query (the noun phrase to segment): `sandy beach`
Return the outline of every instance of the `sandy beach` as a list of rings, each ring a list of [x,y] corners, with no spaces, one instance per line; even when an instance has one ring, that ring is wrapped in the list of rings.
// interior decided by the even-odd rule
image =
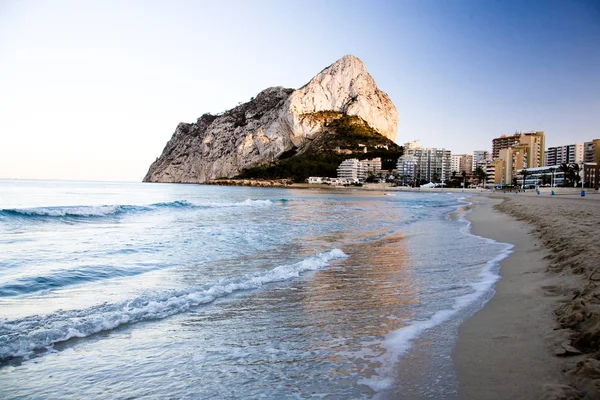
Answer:
[[[592,193],[585,197],[566,192],[552,196],[548,193],[537,194],[532,192],[516,194],[486,194],[475,199],[473,212],[469,216],[475,234],[516,245],[513,253],[501,263],[501,280],[496,284],[494,297],[478,312],[460,328],[458,342],[453,354],[459,380],[459,397],[465,399],[600,399],[600,291],[596,283],[600,280],[598,260],[600,253],[600,195]]]

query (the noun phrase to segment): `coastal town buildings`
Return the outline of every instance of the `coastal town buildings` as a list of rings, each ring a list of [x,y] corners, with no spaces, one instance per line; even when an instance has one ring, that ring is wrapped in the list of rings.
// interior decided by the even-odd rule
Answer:
[[[527,187],[548,185],[552,187],[568,185],[569,186],[585,188],[597,188],[600,184],[600,165],[596,163],[571,163],[571,165],[576,164],[578,169],[576,173],[579,177],[577,181],[570,180],[566,181],[565,173],[560,164],[536,168],[522,169],[516,171],[516,179],[518,185],[524,185]],[[523,171],[526,170],[524,182]]]
[[[590,188],[600,188],[600,164],[595,162],[591,163],[583,163],[582,168],[582,181],[583,187]]]
[[[549,147],[546,152],[545,161],[545,165],[549,166],[558,165],[565,163],[569,164],[572,163],[580,163],[584,161],[584,144],[571,144],[569,145],[560,146],[554,147]]]
[[[397,163],[397,168],[400,174],[406,175],[411,180],[424,180],[434,182],[447,181],[451,175],[451,151],[443,148],[423,148],[417,140],[413,142],[408,142],[404,144],[404,155],[400,157]]]
[[[467,174],[471,174],[473,167],[473,155],[467,154],[458,154],[456,155],[451,155],[451,167],[450,172],[455,172],[459,174],[466,171]]]
[[[451,171],[453,172],[457,172],[459,171],[460,163],[460,159],[461,159],[460,155],[456,155],[452,154],[451,157]]]
[[[492,159],[497,159],[501,155],[499,154],[501,149],[505,149],[517,146],[520,144],[520,134],[515,134],[510,136],[506,135],[501,136],[492,140]]]
[[[382,169],[382,165],[381,158],[377,157],[372,159],[361,160],[361,164],[362,163],[366,166],[368,175],[369,174],[376,175]]]
[[[345,178],[356,179],[363,182],[368,176],[369,174],[376,175],[381,169],[381,158],[368,159],[359,161],[358,159],[354,158],[344,160],[337,169],[337,178]]]
[[[527,168],[534,168],[544,166],[545,156],[545,133],[542,131],[536,131],[534,132],[525,132],[527,133],[517,132],[512,136],[505,135],[492,139],[492,158],[495,159],[501,157],[500,152],[504,149],[516,149],[518,148],[527,153],[525,157],[527,161]]]
[[[404,143],[405,154],[397,160],[397,173],[403,182],[420,181],[437,182],[450,180],[453,172],[458,175],[464,171],[469,174],[480,166],[488,176],[484,181],[486,185],[504,186],[517,184],[522,186],[523,170],[527,186],[542,185],[551,186],[575,185],[579,187],[594,188],[600,186],[600,139],[596,139],[580,144],[570,144],[545,148],[545,131],[534,131],[530,132],[517,132],[512,135],[503,135],[492,140],[492,151],[476,150],[471,154],[451,154],[447,149],[423,148],[418,141]],[[562,164],[573,165],[579,178],[574,179],[571,171],[566,177]]]
[[[485,168],[488,175],[488,182],[492,181],[496,184],[511,184],[516,176],[518,170],[532,168],[539,168],[545,166],[545,133],[541,131],[533,132],[517,132],[512,136],[504,135],[492,140],[492,161],[487,163]]]
[[[515,177],[517,185],[528,187],[544,184],[544,182],[553,187],[558,186],[563,186],[565,181],[565,173],[561,170],[560,165],[555,165],[553,166],[548,166],[533,168],[527,168],[525,178],[523,182],[523,169],[515,170]]]
[[[487,174],[487,181],[489,184],[500,185],[510,184],[510,181],[506,182],[506,173],[505,175],[506,167],[506,160],[499,157],[498,159],[490,161],[485,165],[485,169]]]
[[[489,151],[485,150],[476,150],[473,152],[472,165],[472,171],[473,171],[478,167],[485,169],[488,163],[488,162],[492,160],[492,155]]]
[[[508,184],[510,184],[516,176],[516,172],[522,169],[531,168],[529,164],[527,146],[520,145],[512,148],[501,149],[498,158],[504,161],[502,165],[503,169],[500,176],[502,181]]]
[[[521,143],[528,146],[528,160],[529,168],[543,167],[545,159],[545,133],[542,131],[537,131],[535,132],[521,133]]]
[[[583,148],[584,146],[584,162],[588,163],[592,163],[592,162],[600,164],[600,139],[595,139],[584,143]]]
[[[404,143],[403,148],[404,146],[404,154],[410,154],[414,153],[415,150],[424,148],[417,139],[416,141],[412,141]]]
[[[434,182],[446,181],[451,177],[450,162],[451,151],[443,148],[429,148],[421,151],[417,151],[415,154],[418,160],[418,173],[426,180]]]
[[[417,141],[404,143],[404,154],[397,160],[396,169],[393,173],[402,184],[415,184],[426,182],[440,182],[455,183],[456,177],[464,172],[469,175],[479,166],[488,174],[486,178],[479,177],[477,181],[487,185],[504,186],[509,185],[544,186],[561,186],[565,185],[589,188],[594,188],[600,186],[600,139],[595,139],[583,144],[571,144],[544,149],[545,134],[542,130],[533,132],[517,132],[512,136],[503,135],[492,140],[493,151],[476,150],[472,154],[453,154],[445,148],[425,148]],[[345,183],[350,180],[363,181],[370,175],[375,175],[381,171],[381,158],[377,158],[370,160],[349,159],[342,162],[337,171],[338,180]],[[576,165],[577,180],[573,178],[573,172],[565,173],[563,164]],[[525,182],[521,181],[525,175]]]
[[[355,158],[344,160],[337,169],[337,178],[350,178],[355,179],[362,180],[366,179],[368,173],[366,165]]]
[[[396,167],[398,176],[403,180],[403,183],[409,182],[415,180],[417,175],[417,165],[416,158],[412,155],[405,154],[399,158]]]
[[[416,181],[418,173],[417,172],[417,159],[415,156],[415,151],[418,149],[423,149],[419,141],[412,141],[404,143],[404,154],[398,159],[396,168],[398,176],[405,182]]]
[[[465,172],[468,174],[472,172],[473,159],[473,155],[469,154],[463,154],[461,158],[460,167],[460,171],[458,172]]]

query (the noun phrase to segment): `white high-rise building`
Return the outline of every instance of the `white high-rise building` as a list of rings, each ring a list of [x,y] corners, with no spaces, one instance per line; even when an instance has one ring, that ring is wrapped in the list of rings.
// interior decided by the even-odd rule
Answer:
[[[461,159],[462,155],[456,155],[452,154],[451,157],[451,172],[459,172],[460,170]]]
[[[415,180],[416,176],[417,167],[417,163],[416,158],[412,155],[404,154],[398,159],[396,168],[398,174],[400,178],[406,182],[409,182]]]
[[[364,164],[367,170],[367,173],[375,175],[376,174],[380,171],[382,166],[381,159],[382,158],[378,157],[377,158],[361,160],[360,162]]]
[[[398,159],[397,168],[400,174],[408,175],[411,179],[418,180],[424,180],[434,182],[440,182],[448,180],[451,176],[451,172],[452,163],[450,150],[435,148],[422,148],[418,142],[409,142],[404,145],[404,155]]]
[[[375,174],[381,170],[381,159],[377,158],[359,161],[359,159],[345,159],[337,169],[337,177],[342,178],[357,179],[361,181],[365,180],[370,173]]]

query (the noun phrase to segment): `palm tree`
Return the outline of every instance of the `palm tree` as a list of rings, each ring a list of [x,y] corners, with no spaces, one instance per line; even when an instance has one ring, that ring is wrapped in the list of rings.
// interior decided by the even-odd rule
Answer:
[[[448,180],[447,178],[446,185],[448,187],[457,187],[460,185],[458,184],[457,183],[458,179],[457,175],[457,171],[452,171],[451,176]]]
[[[570,163],[569,167],[571,171],[573,183],[575,188],[581,179],[580,174],[581,168],[579,164],[577,163]]]
[[[478,180],[479,185],[487,179],[487,173],[481,166],[477,166],[475,170],[475,174]]]
[[[558,171],[563,172],[564,180],[563,186],[567,186],[573,172],[569,165],[567,163],[563,163],[559,166]]]
[[[528,173],[527,169],[522,169],[521,171],[523,178],[522,188],[525,189],[525,186],[526,178],[528,174]]]

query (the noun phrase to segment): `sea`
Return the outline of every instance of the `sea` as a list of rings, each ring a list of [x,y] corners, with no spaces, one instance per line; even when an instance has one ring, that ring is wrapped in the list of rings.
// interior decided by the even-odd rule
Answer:
[[[499,261],[510,253],[511,246],[472,234],[467,218],[472,198],[467,193],[435,192],[388,192],[343,188],[287,189],[168,184],[13,180],[0,180],[0,399],[270,399],[457,398],[457,378],[451,356],[459,326],[490,299],[498,277]]]

